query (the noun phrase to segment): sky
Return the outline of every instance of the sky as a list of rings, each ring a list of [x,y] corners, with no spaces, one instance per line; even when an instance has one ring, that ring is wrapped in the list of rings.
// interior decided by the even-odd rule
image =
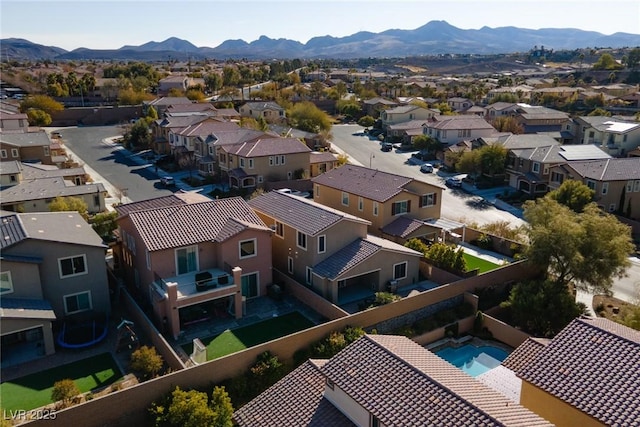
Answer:
[[[395,0],[267,0],[259,1],[237,0],[129,0],[104,1],[94,0],[72,1],[42,0],[0,0],[0,38],[23,38],[35,43],[71,50],[82,47],[94,49],[117,49],[125,45],[139,45],[152,41],[161,42],[172,36],[186,40],[199,47],[216,47],[226,40],[239,38],[249,43],[264,35],[273,39],[284,38],[305,43],[313,37],[329,35],[336,37],[344,37],[360,31],[380,32],[390,29],[413,30],[433,20],[443,20],[460,29],[478,29],[484,26],[493,28],[511,26],[530,29],[551,28],[577,28],[609,35],[618,32],[640,34],[640,0]]]

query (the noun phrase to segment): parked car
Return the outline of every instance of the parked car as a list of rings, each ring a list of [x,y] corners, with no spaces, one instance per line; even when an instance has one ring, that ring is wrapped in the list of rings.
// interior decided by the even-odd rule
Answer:
[[[167,187],[173,186],[175,185],[175,181],[173,177],[169,176],[163,176],[160,181],[161,181],[161,184]]]
[[[381,150],[385,152],[387,152],[392,151],[393,147],[392,143],[384,142],[381,144]]]
[[[462,181],[460,178],[456,177],[448,177],[445,182],[447,186],[453,187],[456,188],[460,188],[462,185]]]
[[[424,163],[426,164],[421,165],[420,170],[421,172],[426,173],[431,173],[435,170],[434,169],[433,165],[429,163]]]

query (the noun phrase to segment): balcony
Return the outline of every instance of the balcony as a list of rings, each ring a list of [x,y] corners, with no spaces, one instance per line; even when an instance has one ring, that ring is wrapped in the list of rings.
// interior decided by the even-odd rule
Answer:
[[[222,290],[227,291],[236,286],[232,275],[220,269],[210,269],[177,276],[169,278],[161,278],[155,281],[154,284],[159,293],[167,295],[169,287],[173,286],[177,287],[177,299],[179,300],[190,297],[218,293]]]

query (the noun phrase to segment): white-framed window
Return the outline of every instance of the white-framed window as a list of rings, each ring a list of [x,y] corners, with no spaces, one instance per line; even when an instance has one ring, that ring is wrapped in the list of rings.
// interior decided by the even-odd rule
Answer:
[[[608,192],[608,188],[609,184],[608,182],[604,182],[602,185],[602,187],[601,191],[603,195],[606,195]]]
[[[281,155],[280,158],[280,164],[283,165],[285,164],[285,155]]]
[[[362,197],[358,197],[358,209],[359,211],[363,211],[363,199]]]
[[[175,250],[176,258],[176,269],[177,275],[187,274],[191,272],[198,271],[198,265],[197,246],[190,246],[188,247],[180,248]]]
[[[282,238],[284,238],[284,227],[283,223],[276,221],[275,224],[275,230],[274,230],[276,235]]]
[[[407,276],[407,267],[408,263],[406,261],[393,265],[393,280],[397,280],[406,278]]]
[[[150,253],[147,248],[146,250],[145,248],[145,252],[146,264],[148,270],[151,270],[151,260]]]
[[[587,180],[586,183],[587,187],[593,190],[595,190],[596,186],[596,184],[595,182],[591,180]]]
[[[242,296],[246,297],[247,299],[254,298],[259,296],[259,281],[258,272],[255,272],[247,274],[241,276],[241,284]]]
[[[75,256],[62,258],[58,258],[58,264],[59,268],[60,278],[67,278],[82,275],[84,275],[88,273],[86,262],[86,255],[83,254]]]
[[[292,257],[288,257],[287,262],[287,270],[289,274],[293,274],[294,266],[293,262],[293,258]]]
[[[306,269],[305,276],[306,284],[309,285],[312,283],[312,268],[307,266]]]
[[[437,201],[437,194],[435,193],[430,193],[422,196],[421,195],[420,202],[420,207],[426,207],[435,206]]]
[[[349,206],[349,193],[345,192],[342,192],[341,195],[342,205],[347,206]]]
[[[325,253],[326,251],[326,235],[319,235],[317,241],[317,246],[318,254]]]
[[[274,166],[275,161],[274,156],[269,156],[269,166]]]
[[[299,231],[297,231],[297,246],[305,250],[307,249],[307,236],[306,234]]]
[[[91,291],[85,291],[83,292],[66,295],[63,298],[65,309],[65,314],[71,314],[91,310],[92,306]]]
[[[254,160],[255,159],[252,158],[248,159],[248,165],[249,169],[253,169],[254,167]]]
[[[373,204],[373,214],[374,216],[378,216],[379,210],[379,206],[378,202],[374,201]]]
[[[214,152],[214,147],[213,145],[209,145],[208,148],[208,154],[212,156],[213,156]]]
[[[257,241],[254,237],[254,239],[244,240],[239,242],[239,255],[240,259],[250,258],[257,255]]]
[[[245,166],[245,159],[240,157],[239,160],[239,166],[242,168],[246,167]]]
[[[318,197],[320,194],[320,189],[319,185],[316,184],[315,187],[314,193],[315,197]]]
[[[5,294],[12,293],[13,291],[13,286],[12,282],[11,273],[10,271],[3,271],[5,272],[0,272],[0,294]]]
[[[532,171],[535,173],[539,173],[540,171],[540,164],[538,162],[534,162],[532,166]]]
[[[545,164],[543,168],[543,175],[548,175],[549,173],[549,166]]]
[[[629,193],[633,191],[633,185],[634,181],[632,180],[628,180],[626,186],[626,192]]]
[[[635,180],[634,183],[633,192],[637,192],[640,191],[640,180]]]
[[[16,158],[19,156],[19,152],[18,149],[14,149],[16,148],[12,149],[11,150],[11,156],[15,158]]]
[[[263,183],[263,177],[262,175],[258,175],[257,180],[258,183]]]
[[[0,152],[0,158],[7,158],[7,150],[5,149],[1,149]]]
[[[392,204],[392,215],[398,215],[410,212],[410,201],[406,200],[402,201],[399,201]]]

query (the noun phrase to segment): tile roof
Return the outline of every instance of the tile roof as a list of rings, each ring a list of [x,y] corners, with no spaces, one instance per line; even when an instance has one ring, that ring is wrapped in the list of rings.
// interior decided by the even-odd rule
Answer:
[[[443,116],[438,121],[427,123],[426,127],[443,130],[462,129],[491,129],[495,130],[495,128],[483,118],[473,115],[462,115],[458,116]]]
[[[623,134],[631,131],[636,130],[640,127],[640,123],[634,122],[635,121],[618,120],[605,116],[585,116],[578,119],[579,120],[585,122],[598,131],[603,132]]]
[[[0,300],[0,318],[7,319],[13,318],[22,319],[36,319],[55,320],[56,317],[50,303],[45,300],[18,298],[12,298],[2,297]]]
[[[3,249],[27,239],[68,243],[82,245],[104,247],[102,240],[89,224],[76,212],[47,212],[43,213],[23,213],[1,217],[1,223],[3,237],[2,244]]]
[[[410,426],[421,425],[454,426],[468,425],[497,426],[503,425],[518,426],[546,426],[551,425],[535,414],[508,399],[412,341],[406,337],[378,335],[365,335],[332,358],[321,369],[332,382],[359,405],[379,419],[382,425]]]
[[[619,181],[636,180],[640,179],[640,157],[631,157],[629,158],[612,158],[603,160],[581,161],[572,161],[568,163],[569,167],[582,177],[600,181]]]
[[[370,235],[363,239],[357,239],[352,242],[319,263],[313,267],[313,272],[319,276],[334,280],[374,255],[381,251],[389,250],[398,252],[402,252],[410,256],[423,257],[422,253],[415,251],[393,242]]]
[[[248,201],[249,206],[253,209],[275,219],[276,220],[308,235],[314,236],[339,222],[344,220],[366,225],[370,225],[370,221],[360,218],[326,206],[309,199],[276,191],[262,194]]]
[[[61,177],[46,178],[30,180],[4,189],[0,191],[0,197],[2,204],[21,202],[25,201],[46,199],[59,197],[75,196],[106,192],[104,185],[101,183],[95,183],[80,185],[70,185]]]
[[[262,137],[263,139],[270,136],[264,132],[256,130],[244,128],[241,128],[234,131],[220,131],[214,133],[215,138],[214,145],[218,146],[222,145],[235,144],[241,143],[247,141],[254,140]]]
[[[295,138],[290,138],[272,137],[270,138],[262,138],[241,143],[230,146],[225,146],[225,150],[229,153],[248,158],[253,157],[263,157],[273,155],[281,155],[312,152],[306,144]]]
[[[35,146],[48,146],[52,143],[49,137],[44,131],[37,132],[4,133],[4,132],[0,133],[0,142],[24,148]]]
[[[350,164],[346,164],[342,166],[329,171],[312,179],[312,182],[376,201],[383,202],[404,191],[405,186],[414,180],[411,178]]]
[[[139,233],[144,244],[150,251],[154,251],[191,245],[207,241],[222,241],[249,227],[264,230],[269,230],[244,200],[240,197],[235,197],[196,203],[171,205],[163,207],[128,212],[129,217]]]
[[[213,134],[217,132],[232,131],[238,130],[240,126],[233,122],[222,121],[217,119],[209,119],[192,124],[176,132],[176,134],[184,136],[192,137],[196,136],[203,137]]]
[[[250,109],[259,111],[270,110],[284,111],[284,108],[282,107],[278,104],[274,102],[266,101],[262,101],[258,102],[247,102],[245,105]]]
[[[576,318],[547,344],[547,346],[540,350],[537,357],[529,363],[519,368],[516,373],[519,377],[607,425],[637,425],[640,418],[640,352],[640,332],[604,318]]]
[[[327,361],[308,360],[275,384],[255,399],[234,412],[233,419],[240,427],[269,426],[279,426],[286,427],[290,426],[325,427],[347,427],[355,425],[323,396],[325,385],[325,378],[320,369]]]
[[[123,216],[132,212],[144,210],[153,209],[170,206],[187,204],[184,200],[178,197],[174,194],[171,195],[125,204],[117,205],[113,206],[119,216]]]
[[[186,97],[161,97],[150,101],[144,101],[144,104],[152,106],[168,106],[180,104],[191,104],[194,102]]]
[[[4,161],[0,162],[0,175],[16,174],[17,173],[21,172],[23,168],[21,162],[17,161],[18,160],[14,160],[12,161]]]
[[[511,353],[508,356],[501,364],[505,367],[513,371],[517,371],[528,364],[537,357],[538,353],[551,341],[548,339],[530,337],[526,340]]]
[[[330,152],[311,152],[310,155],[310,163],[313,164],[319,163],[332,162],[337,161],[337,159],[336,155]]]
[[[57,177],[71,177],[88,175],[83,167],[67,168],[61,169],[54,165],[31,164],[27,163],[21,163],[23,180]]]
[[[423,221],[411,218],[407,216],[401,216],[396,219],[382,228],[382,232],[388,235],[394,236],[405,237],[417,230],[426,224]]]
[[[514,134],[495,142],[504,146],[508,150],[525,149],[550,146],[551,145],[560,145],[560,143],[549,135],[527,134]]]

